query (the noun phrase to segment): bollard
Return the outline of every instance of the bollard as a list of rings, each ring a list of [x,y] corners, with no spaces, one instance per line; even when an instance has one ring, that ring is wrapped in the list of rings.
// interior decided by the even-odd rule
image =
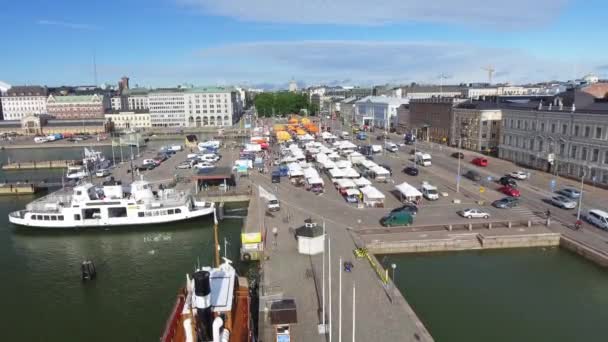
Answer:
[[[492,229],[492,223],[488,223],[488,228],[489,230]]]
[[[448,231],[452,231],[453,229],[453,228],[452,224],[449,224],[448,227]]]
[[[512,222],[510,221],[508,221],[508,228],[512,228]]]
[[[468,223],[468,230],[471,231],[472,231],[472,227],[473,227],[472,223]]]
[[[532,221],[528,220],[527,222],[527,226],[529,229],[532,225]]]

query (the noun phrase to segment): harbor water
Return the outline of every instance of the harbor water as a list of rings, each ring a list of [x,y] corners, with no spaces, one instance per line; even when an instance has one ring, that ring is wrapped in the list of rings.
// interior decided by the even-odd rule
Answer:
[[[166,320],[174,303],[178,289],[185,284],[185,273],[191,273],[196,264],[211,265],[213,256],[213,217],[173,224],[94,230],[70,230],[52,231],[18,228],[10,224],[7,215],[12,211],[22,209],[34,196],[0,197],[0,267],[2,274],[0,285],[0,318],[3,328],[3,341],[155,341],[160,337]],[[229,219],[220,223],[219,230],[223,256],[224,237],[228,242],[226,250],[228,258],[238,260],[242,219]],[[57,152],[20,151],[24,160],[76,159],[81,149],[57,149]],[[95,263],[98,272],[97,279],[82,283],[80,276],[80,262],[88,258]],[[10,179],[41,179],[49,176],[49,171],[5,172],[0,176]],[[245,210],[230,215],[246,215]],[[1,159],[6,160],[6,151],[2,151]],[[61,178],[61,171],[56,170],[57,176]]]
[[[436,341],[500,342],[525,341],[605,341],[608,334],[608,272],[578,256],[559,248],[540,248],[536,249],[523,249],[408,255],[396,255],[378,256],[387,265],[396,264],[395,275],[397,286]]]

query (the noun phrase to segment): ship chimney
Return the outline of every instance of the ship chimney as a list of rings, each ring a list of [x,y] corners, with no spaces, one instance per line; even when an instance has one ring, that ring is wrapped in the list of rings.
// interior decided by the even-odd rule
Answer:
[[[195,306],[197,309],[197,329],[198,337],[203,341],[212,341],[212,319],[211,300],[210,273],[207,271],[197,271],[193,276],[195,286],[194,290],[195,294]]]
[[[573,114],[576,110],[576,106],[574,102],[572,105],[571,111],[572,109]]]

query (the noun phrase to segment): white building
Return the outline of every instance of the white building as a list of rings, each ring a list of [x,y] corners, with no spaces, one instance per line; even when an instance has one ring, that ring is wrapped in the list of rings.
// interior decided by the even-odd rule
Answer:
[[[498,95],[498,90],[497,88],[485,87],[471,87],[469,88],[465,88],[463,91],[463,95],[465,98],[474,99],[479,99],[486,96],[494,96]]]
[[[295,80],[290,80],[288,88],[289,92],[295,92],[299,89],[298,88],[297,84]]]
[[[110,108],[114,111],[120,111],[122,108],[122,101],[121,96],[112,96],[111,99]]]
[[[151,92],[148,96],[149,107],[151,123],[152,127],[174,127],[185,126],[185,110],[183,89],[159,89]]]
[[[3,112],[4,120],[20,120],[25,117],[33,115],[47,114],[47,99],[48,91],[46,87],[36,86],[13,86],[1,97],[1,104]]]
[[[111,106],[112,110],[116,111],[125,110],[133,111],[148,110],[149,106],[148,96],[149,90],[144,88],[135,88],[133,89],[125,89],[122,95],[116,95],[111,98]]]
[[[105,119],[113,122],[116,128],[122,129],[139,128],[147,128],[152,126],[150,114],[149,112],[119,112],[117,113],[105,114]]]
[[[450,134],[450,145],[459,145],[459,139],[462,148],[475,151],[482,152],[495,150],[499,146],[502,115],[502,111],[494,104],[482,102],[483,103],[463,103],[457,106],[452,109],[452,128]]]
[[[10,85],[4,82],[0,81],[0,95],[5,94],[11,87]]]
[[[184,94],[185,112],[185,124],[190,127],[213,126],[231,126],[239,117],[242,112],[242,102],[240,98],[240,94],[235,88],[229,87],[209,87],[205,88],[196,88],[186,89]]]
[[[368,96],[355,102],[355,120],[358,124],[372,126],[386,129],[395,124],[397,115],[397,108],[404,104],[408,104],[410,99],[392,97],[378,96]]]

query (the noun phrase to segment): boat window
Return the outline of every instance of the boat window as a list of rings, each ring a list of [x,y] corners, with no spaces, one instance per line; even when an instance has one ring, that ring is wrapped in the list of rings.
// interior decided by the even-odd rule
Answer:
[[[147,211],[146,213],[145,211],[145,216],[147,217],[152,216],[151,212]]]
[[[78,220],[77,221],[81,220],[81,215],[79,214],[74,214],[74,220]]]
[[[174,210],[173,209],[169,209],[168,212],[169,216],[170,215],[174,214]]]
[[[158,211],[154,211],[153,214],[153,216],[158,216],[159,214],[159,212]]]
[[[82,195],[82,192],[81,191],[77,191],[76,194],[78,195]]]
[[[50,220],[50,219],[49,215],[44,215],[44,220]]]
[[[57,217],[53,215],[53,216],[50,217],[51,221],[56,221],[57,219]]]
[[[37,219],[39,220],[43,220],[43,216],[41,215],[37,215]]]
[[[60,221],[64,221],[64,216],[62,215],[58,215],[58,220]]]
[[[31,219],[34,220],[36,220],[36,218],[37,220],[36,215],[31,215]]]
[[[126,207],[111,207],[113,208],[108,208],[108,215],[110,218],[117,217],[127,217],[127,211]]]
[[[101,209],[99,208],[86,208],[88,209],[83,209],[83,217],[85,220],[90,219],[97,219],[101,218]]]
[[[138,217],[144,217],[145,215],[145,213],[143,212],[138,212]]]
[[[175,208],[175,214],[180,214],[181,213],[181,209],[177,208],[176,210]]]

